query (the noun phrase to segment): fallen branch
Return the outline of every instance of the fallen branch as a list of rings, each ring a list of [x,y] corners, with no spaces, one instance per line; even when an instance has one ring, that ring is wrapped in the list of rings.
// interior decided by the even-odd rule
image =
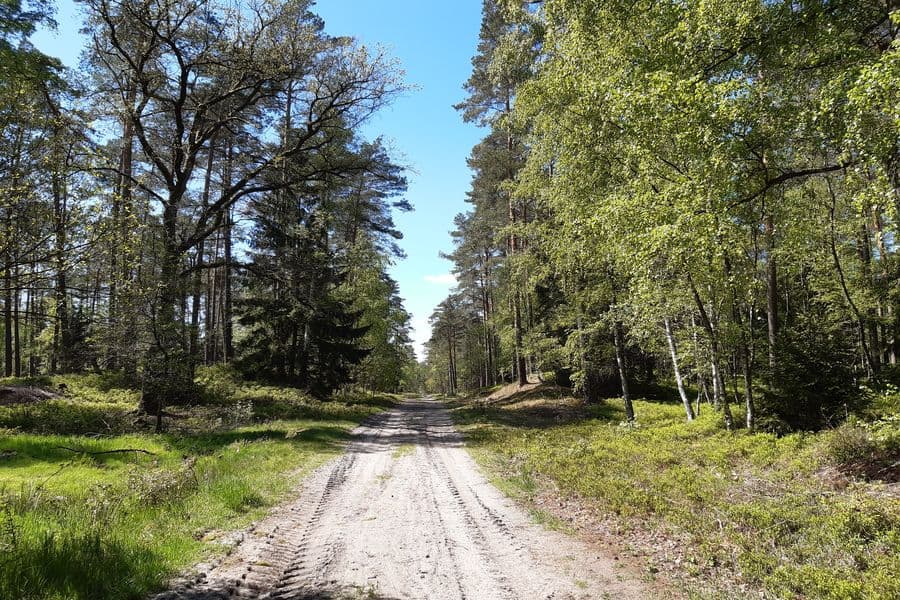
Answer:
[[[37,491],[43,488],[48,481],[57,475],[73,463],[70,461],[62,464],[58,469],[48,476],[35,487],[34,490]]]
[[[91,452],[84,450],[80,450],[64,446],[55,446],[55,448],[65,450],[76,453],[80,453],[94,456],[110,454],[133,452],[146,454],[152,456],[156,456],[155,453],[142,449],[132,448],[118,449],[105,451]]]

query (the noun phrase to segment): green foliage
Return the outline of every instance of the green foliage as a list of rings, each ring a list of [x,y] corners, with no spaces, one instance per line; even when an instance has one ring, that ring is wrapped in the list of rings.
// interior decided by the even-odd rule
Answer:
[[[243,279],[244,291],[238,302],[239,322],[246,330],[239,348],[238,365],[244,373],[257,377],[264,376],[302,387],[323,398],[351,380],[381,391],[397,391],[403,364],[410,359],[407,314],[398,295],[396,283],[385,274],[390,254],[401,254],[394,241],[402,236],[394,228],[390,209],[411,210],[406,201],[386,202],[406,190],[405,180],[380,145],[359,145],[350,130],[341,131],[334,143],[336,156],[321,159],[342,163],[350,178],[330,177],[304,194],[275,193],[254,205],[255,226],[251,234],[251,264]],[[306,158],[285,168],[308,169]]]
[[[240,373],[232,364],[216,364],[214,365],[198,367],[195,374],[195,383],[200,387],[202,400],[206,403],[230,403],[243,384],[243,380]]]
[[[900,414],[896,410],[893,414],[870,422],[854,419],[833,431],[828,438],[828,442],[825,448],[829,458],[843,470],[857,476],[877,480],[900,481],[900,464],[897,464],[897,458],[900,454]]]
[[[23,83],[33,84],[48,80],[55,75],[60,68],[60,62],[37,51],[27,40],[35,31],[39,25],[55,27],[53,4],[47,0],[3,0],[0,4],[0,94],[7,94],[10,88]]]
[[[157,415],[168,405],[189,405],[201,400],[191,380],[197,365],[241,361],[249,374],[298,384],[322,397],[352,380],[353,370],[370,351],[377,355],[369,371],[384,375],[380,390],[398,390],[402,362],[409,358],[408,317],[386,271],[392,259],[402,256],[394,214],[410,210],[404,166],[396,163],[382,141],[362,138],[361,126],[404,87],[396,64],[380,51],[372,52],[349,36],[329,37],[310,0],[264,1],[254,6],[258,19],[238,19],[241,9],[226,1],[201,0],[195,4],[85,0],[81,3],[90,48],[80,68],[71,72],[35,50],[28,39],[39,26],[52,27],[53,3],[43,0],[1,0],[0,5],[0,209],[0,248],[4,296],[0,305],[0,367],[4,376],[120,370],[141,388],[141,412]],[[374,269],[384,285],[337,291],[349,272],[364,273]],[[392,323],[363,341],[364,333],[384,317]]]
[[[621,427],[623,412],[609,404],[573,410],[568,401],[513,402],[501,408],[465,406],[454,410],[455,418],[467,432],[471,449],[480,463],[503,480],[515,494],[527,502],[546,487],[577,496],[629,529],[675,532],[689,542],[682,567],[687,573],[746,583],[780,597],[841,598],[891,598],[900,593],[894,574],[900,564],[900,506],[882,483],[851,479],[864,474],[846,467],[861,456],[868,460],[874,447],[897,459],[897,413],[866,425],[859,423],[818,434],[727,433],[720,430],[716,413],[706,410],[694,423],[685,423],[679,406],[637,400],[638,427]]]
[[[53,432],[38,419],[13,419],[15,412],[2,413],[19,431],[0,430],[0,597],[32,600],[141,598],[163,586],[169,578],[202,558],[227,551],[227,531],[245,526],[282,498],[302,476],[340,451],[349,430],[365,417],[394,403],[389,397],[347,396],[340,401],[320,402],[295,389],[239,384],[231,371],[216,369],[200,373],[199,382],[207,395],[227,381],[234,386],[230,400],[210,398],[210,406],[182,412],[166,435],[121,434],[113,429],[100,430],[103,436],[89,435],[96,422],[85,422],[80,415],[89,407],[106,422],[119,409],[135,410],[138,392],[114,387],[115,378],[96,376],[68,376],[41,383],[68,383],[68,399],[32,405],[32,411],[59,405],[52,427],[78,434],[62,435]],[[252,408],[237,424],[230,418],[229,407],[242,404]],[[132,430],[146,428],[128,418],[121,425]]]
[[[480,34],[462,118],[491,127],[489,133],[472,151],[472,210],[455,218],[453,264],[460,285],[453,296],[468,304],[451,343],[435,337],[429,350],[433,382],[458,376],[461,389],[474,389],[521,371],[569,373],[576,390],[592,403],[629,382],[649,386],[681,376],[723,406],[725,427],[734,428],[729,409],[733,390],[744,390],[745,426],[784,432],[833,426],[860,406],[860,381],[881,379],[900,355],[897,234],[900,163],[897,141],[897,10],[873,0],[832,3],[739,2],[705,3],[546,0],[540,3],[485,1]]]
[[[133,430],[133,412],[139,397],[139,391],[130,388],[119,373],[57,376],[33,379],[0,379],[0,384],[11,385],[37,386],[51,390],[63,390],[61,398],[36,403],[10,404],[0,407],[0,428],[63,435],[71,434],[100,435],[118,434]]]
[[[368,389],[384,392],[395,392],[400,390],[405,378],[404,370],[414,364],[415,360],[410,337],[410,316],[403,306],[397,283],[386,274],[387,260],[378,256],[370,246],[371,242],[358,239],[348,255],[349,275],[340,287],[339,292],[360,315],[359,322],[365,333],[359,343],[369,351],[361,362],[352,368],[351,378],[354,383]]]
[[[839,324],[829,323],[827,315],[820,311],[813,311],[800,317],[782,332],[776,354],[778,358],[774,372],[769,375],[778,384],[775,389],[767,391],[760,409],[763,416],[759,423],[762,428],[783,432],[790,430],[816,430],[840,423],[852,412],[858,410],[865,397],[857,385],[854,369],[855,343],[845,328]]]

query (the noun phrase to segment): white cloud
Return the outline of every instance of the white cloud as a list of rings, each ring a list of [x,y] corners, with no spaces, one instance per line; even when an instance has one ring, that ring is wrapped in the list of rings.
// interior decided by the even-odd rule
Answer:
[[[426,275],[424,278],[425,281],[432,284],[448,286],[454,285],[457,283],[457,279],[455,275],[451,273],[445,273],[447,274],[435,275]]]
[[[427,317],[421,317],[413,316],[412,321],[413,331],[412,336],[413,345],[418,359],[422,361],[426,359],[425,345],[430,338],[431,334],[431,328]]]

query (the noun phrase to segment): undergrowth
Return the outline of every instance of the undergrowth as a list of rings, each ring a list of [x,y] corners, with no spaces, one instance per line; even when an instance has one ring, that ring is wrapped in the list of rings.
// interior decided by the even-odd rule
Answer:
[[[33,404],[0,406],[0,598],[31,600],[82,599],[138,599],[163,586],[166,580],[207,555],[225,550],[226,532],[245,526],[283,498],[302,476],[340,451],[349,431],[362,419],[396,402],[392,397],[347,397],[333,403],[314,400],[299,390],[238,382],[227,388],[220,372],[198,378],[205,397],[203,406],[170,408],[165,434],[151,434],[152,425],[135,414],[139,392],[114,379],[91,376],[56,377],[35,382],[2,380],[0,384],[35,384],[50,389],[66,388],[63,398]]]
[[[624,414],[616,402],[584,408],[571,400],[511,401],[503,405],[463,404],[454,410],[456,421],[468,434],[469,446],[476,458],[501,480],[507,491],[529,502],[551,483],[564,495],[580,498],[631,531],[667,532],[687,541],[685,556],[674,568],[689,576],[726,577],[783,598],[885,599],[900,597],[900,498],[895,482],[900,458],[900,419],[897,415],[898,397],[878,399],[883,411],[818,434],[802,433],[781,436],[743,431],[723,432],[720,414],[708,409],[694,423],[686,423],[681,406],[648,401],[636,401],[637,426],[624,426]]]

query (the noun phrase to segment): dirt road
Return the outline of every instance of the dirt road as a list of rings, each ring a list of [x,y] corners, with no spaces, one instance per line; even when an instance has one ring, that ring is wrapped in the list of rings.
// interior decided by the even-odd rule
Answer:
[[[308,477],[294,502],[279,508],[245,536],[228,558],[177,589],[158,596],[157,600],[201,600],[238,597],[277,600],[357,598],[450,600],[461,599],[510,599],[647,598],[639,583],[621,578],[612,560],[597,556],[598,552],[562,534],[540,528],[484,479],[463,447],[463,440],[453,427],[450,415],[439,402],[427,400],[409,401],[376,417],[356,430],[345,454]]]

